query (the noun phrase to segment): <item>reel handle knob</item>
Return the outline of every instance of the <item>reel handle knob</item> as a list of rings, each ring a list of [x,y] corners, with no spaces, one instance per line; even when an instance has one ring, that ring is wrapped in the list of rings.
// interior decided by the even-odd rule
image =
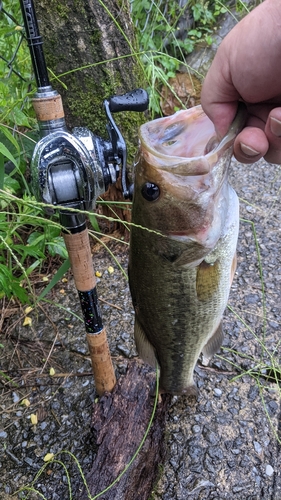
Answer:
[[[118,95],[110,97],[107,101],[108,101],[109,108],[112,113],[120,112],[125,111],[132,111],[141,112],[147,110],[149,102],[149,98],[147,93],[144,89],[138,88],[140,89],[135,89],[129,92],[122,95]]]

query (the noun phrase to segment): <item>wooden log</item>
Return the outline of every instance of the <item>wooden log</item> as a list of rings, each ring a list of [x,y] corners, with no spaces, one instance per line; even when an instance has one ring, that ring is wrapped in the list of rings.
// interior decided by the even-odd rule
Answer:
[[[92,420],[92,429],[98,449],[91,471],[86,477],[91,497],[95,496],[109,486],[119,475],[130,461],[142,440],[150,420],[152,414],[155,396],[152,395],[155,385],[155,372],[149,367],[138,360],[130,361],[126,374],[120,377],[112,393],[106,393],[94,406]],[[159,467],[164,462],[165,448],[164,434],[166,417],[170,396],[164,394],[162,401],[158,403],[153,423],[143,446],[135,460],[122,477],[109,491],[97,497],[102,500],[147,500],[152,490],[159,473]],[[89,499],[85,488],[78,500],[84,500]]]

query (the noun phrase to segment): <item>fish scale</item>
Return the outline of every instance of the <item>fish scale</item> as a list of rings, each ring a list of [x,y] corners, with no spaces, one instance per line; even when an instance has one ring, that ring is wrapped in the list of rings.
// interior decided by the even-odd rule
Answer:
[[[141,127],[140,136],[141,145],[135,173],[135,184],[130,242],[129,273],[129,282],[135,313],[135,324],[134,333],[138,352],[144,360],[154,366],[158,363],[160,367],[160,391],[175,394],[197,394],[192,372],[202,351],[205,364],[218,349],[222,341],[221,319],[227,302],[234,272],[239,220],[239,207],[237,195],[228,183],[227,174],[231,156],[234,137],[241,128],[245,112],[240,111],[228,134],[212,151],[204,154],[207,142],[215,144],[213,125],[199,107],[177,113],[172,117],[155,120]],[[201,155],[194,158],[185,157],[185,145],[189,140],[188,151],[201,151]],[[168,128],[170,144],[165,145],[162,138],[167,136]],[[151,185],[156,186],[151,200]],[[197,126],[205,130],[200,136]],[[171,146],[173,155],[167,155]]]

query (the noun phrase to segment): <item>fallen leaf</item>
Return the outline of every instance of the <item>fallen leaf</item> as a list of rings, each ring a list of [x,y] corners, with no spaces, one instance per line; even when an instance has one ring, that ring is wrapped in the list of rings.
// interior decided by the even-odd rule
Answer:
[[[31,318],[27,316],[26,316],[23,322],[23,326],[31,326],[32,322],[32,318]]]
[[[30,405],[30,401],[29,400],[25,398],[25,399],[22,400],[21,404],[27,407],[31,406]]]
[[[37,414],[32,414],[30,415],[31,423],[34,425],[36,425],[38,422]]]

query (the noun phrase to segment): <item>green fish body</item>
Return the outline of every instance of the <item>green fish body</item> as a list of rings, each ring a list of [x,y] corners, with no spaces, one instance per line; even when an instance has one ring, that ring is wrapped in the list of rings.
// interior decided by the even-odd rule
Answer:
[[[222,344],[221,319],[227,303],[231,284],[236,266],[236,250],[239,221],[239,205],[237,195],[228,183],[227,174],[232,152],[233,140],[244,122],[244,112],[239,112],[228,133],[219,144],[216,139],[213,125],[199,106],[186,111],[181,111],[170,117],[158,119],[143,125],[140,130],[140,148],[135,170],[135,177],[129,264],[129,282],[135,313],[135,323],[134,332],[137,349],[142,359],[153,366],[160,365],[160,391],[175,394],[197,394],[193,378],[194,368],[201,352],[206,364]]]

